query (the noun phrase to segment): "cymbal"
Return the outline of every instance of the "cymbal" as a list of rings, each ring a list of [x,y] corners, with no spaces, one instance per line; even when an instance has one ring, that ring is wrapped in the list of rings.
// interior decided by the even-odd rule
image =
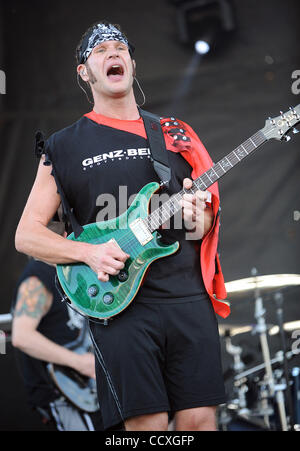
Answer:
[[[238,324],[227,324],[226,320],[218,325],[219,329],[219,333],[221,337],[225,337],[228,331],[231,337],[251,332],[252,333],[254,328],[254,324],[244,325]],[[283,326],[285,331],[291,333],[296,330],[300,330],[300,319],[295,321],[285,322]],[[268,324],[266,325],[269,336],[276,335],[279,331],[279,327],[275,324]]]
[[[249,296],[249,292],[254,291],[258,289],[261,294],[271,293],[275,291],[279,291],[286,288],[294,286],[300,286],[300,275],[296,274],[276,274],[270,275],[256,276],[237,280],[229,282],[225,284],[227,292],[230,296],[230,298],[234,297],[244,297],[245,294]]]
[[[226,337],[227,332],[229,332],[231,337],[245,333],[251,332],[253,329],[253,325],[245,325],[233,324],[229,324],[225,323],[225,324],[220,323],[218,326],[219,330],[219,333],[221,337]]]
[[[270,275],[255,276],[225,283],[228,295],[226,301],[230,305],[231,313],[226,319],[218,318],[218,323],[225,325],[231,324],[232,325],[247,326],[255,323],[255,300],[259,294],[265,303],[266,315],[265,317],[267,324],[274,325],[278,323],[277,311],[277,307],[274,296],[280,291],[283,295],[284,322],[300,320],[299,301],[298,302],[299,295],[300,275],[296,274],[276,274]],[[255,293],[256,289],[258,289],[258,293]]]

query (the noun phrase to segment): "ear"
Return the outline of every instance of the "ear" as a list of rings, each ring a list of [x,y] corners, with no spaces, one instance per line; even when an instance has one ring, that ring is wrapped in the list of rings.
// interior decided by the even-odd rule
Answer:
[[[81,64],[77,66],[77,72],[81,77],[83,81],[88,82],[89,79],[86,68],[84,64]]]

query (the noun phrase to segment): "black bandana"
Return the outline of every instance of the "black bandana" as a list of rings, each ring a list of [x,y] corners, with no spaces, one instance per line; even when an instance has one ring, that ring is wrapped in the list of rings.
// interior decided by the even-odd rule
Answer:
[[[88,58],[92,51],[94,47],[102,43],[103,42],[111,40],[115,41],[119,41],[125,44],[128,47],[131,57],[134,50],[134,48],[128,41],[124,34],[113,25],[109,24],[97,24],[93,29],[90,35],[86,36],[82,44],[79,54],[79,63],[84,64]]]

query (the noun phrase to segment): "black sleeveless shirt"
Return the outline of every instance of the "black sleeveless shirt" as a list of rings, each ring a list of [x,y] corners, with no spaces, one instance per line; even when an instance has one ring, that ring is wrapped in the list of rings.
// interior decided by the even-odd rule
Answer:
[[[47,142],[47,152],[55,170],[55,177],[63,188],[67,200],[80,225],[83,225],[106,219],[105,214],[112,214],[109,219],[118,216],[128,208],[128,199],[139,192],[142,187],[149,182],[160,181],[154,169],[150,157],[150,152],[148,140],[137,134],[100,124],[86,117],[82,117],[74,124],[50,136]],[[205,292],[201,272],[199,254],[200,241],[189,241],[185,239],[186,230],[183,225],[177,227],[182,218],[177,216],[172,223],[169,229],[159,231],[166,243],[172,243],[179,240],[180,248],[176,253],[152,263],[135,302],[182,302],[199,299]],[[164,188],[165,193],[171,195],[181,190],[183,179],[191,176],[191,167],[185,159],[178,153],[168,152],[169,162],[172,172],[172,177],[168,189]],[[108,204],[113,205],[113,212],[109,211]],[[172,227],[176,220],[176,228]]]
[[[42,262],[31,259],[26,266],[17,283],[13,303],[13,309],[17,300],[17,293],[21,283],[30,277],[37,277],[45,287],[53,296],[52,304],[48,312],[41,320],[37,329],[39,332],[50,340],[60,345],[65,345],[75,341],[78,337],[79,331],[82,325],[82,319],[69,310],[66,305],[62,302],[55,285],[55,268]],[[46,406],[59,396],[47,371],[47,363],[32,357],[16,349],[17,362],[24,381],[29,403],[33,407],[39,406],[40,407]]]

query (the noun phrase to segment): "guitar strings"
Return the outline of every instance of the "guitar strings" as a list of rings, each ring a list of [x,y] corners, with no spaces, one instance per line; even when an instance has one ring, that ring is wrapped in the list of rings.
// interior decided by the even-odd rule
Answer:
[[[236,164],[248,155],[261,144],[264,140],[263,136],[260,130],[259,131],[235,149],[229,154],[219,161],[221,161],[228,158],[228,161]],[[170,200],[143,219],[148,221],[148,225],[152,223],[156,226],[155,222],[158,222],[158,228],[163,224],[160,219],[164,217],[163,216],[164,211],[169,216],[164,222],[168,221],[175,213],[170,210],[171,214],[165,210],[165,206]],[[129,232],[124,235],[121,238],[118,243],[126,249],[128,245],[130,249],[136,242],[136,238],[132,232]],[[224,169],[221,175],[217,174],[219,162],[212,166],[216,172],[217,178],[215,181],[209,180],[209,184],[207,184],[203,181],[206,189],[223,175],[225,174]],[[242,146],[247,154],[239,159],[234,153],[238,151]],[[178,196],[182,197],[186,192],[193,192],[193,189],[189,190],[182,190],[173,196]],[[211,168],[194,181],[194,183],[198,180],[205,176],[209,178],[206,173],[212,169]],[[251,144],[251,140],[257,141],[257,144]],[[263,139],[261,142],[261,137]]]
[[[236,164],[250,154],[254,150],[260,146],[265,140],[265,135],[270,136],[273,132],[272,130],[268,131],[264,134],[259,130],[247,140],[218,162],[207,171],[195,180],[194,183],[198,180],[206,176],[209,180],[209,184],[207,184],[201,179],[206,189],[214,183],[225,174],[224,169],[222,174],[218,174],[219,167],[221,162],[226,159],[231,163]],[[118,241],[118,243],[122,249],[127,252],[133,251],[135,246],[138,241],[132,231],[127,231]],[[160,222],[163,217],[163,211],[164,205],[168,203],[170,200],[143,219],[143,221],[147,220],[149,226],[149,219],[155,226],[156,219],[153,219],[155,214],[158,218]],[[207,172],[213,169],[218,178],[215,180],[210,180],[210,178],[207,174]],[[247,153],[239,159],[235,153],[242,149]],[[191,192],[191,190],[182,190],[174,196],[181,196],[187,192]],[[158,223],[158,227],[155,228],[154,231],[160,227],[163,223]],[[176,212],[169,216],[165,222],[171,218]],[[97,244],[102,244],[100,243],[94,243]],[[255,140],[257,144],[254,143]]]

